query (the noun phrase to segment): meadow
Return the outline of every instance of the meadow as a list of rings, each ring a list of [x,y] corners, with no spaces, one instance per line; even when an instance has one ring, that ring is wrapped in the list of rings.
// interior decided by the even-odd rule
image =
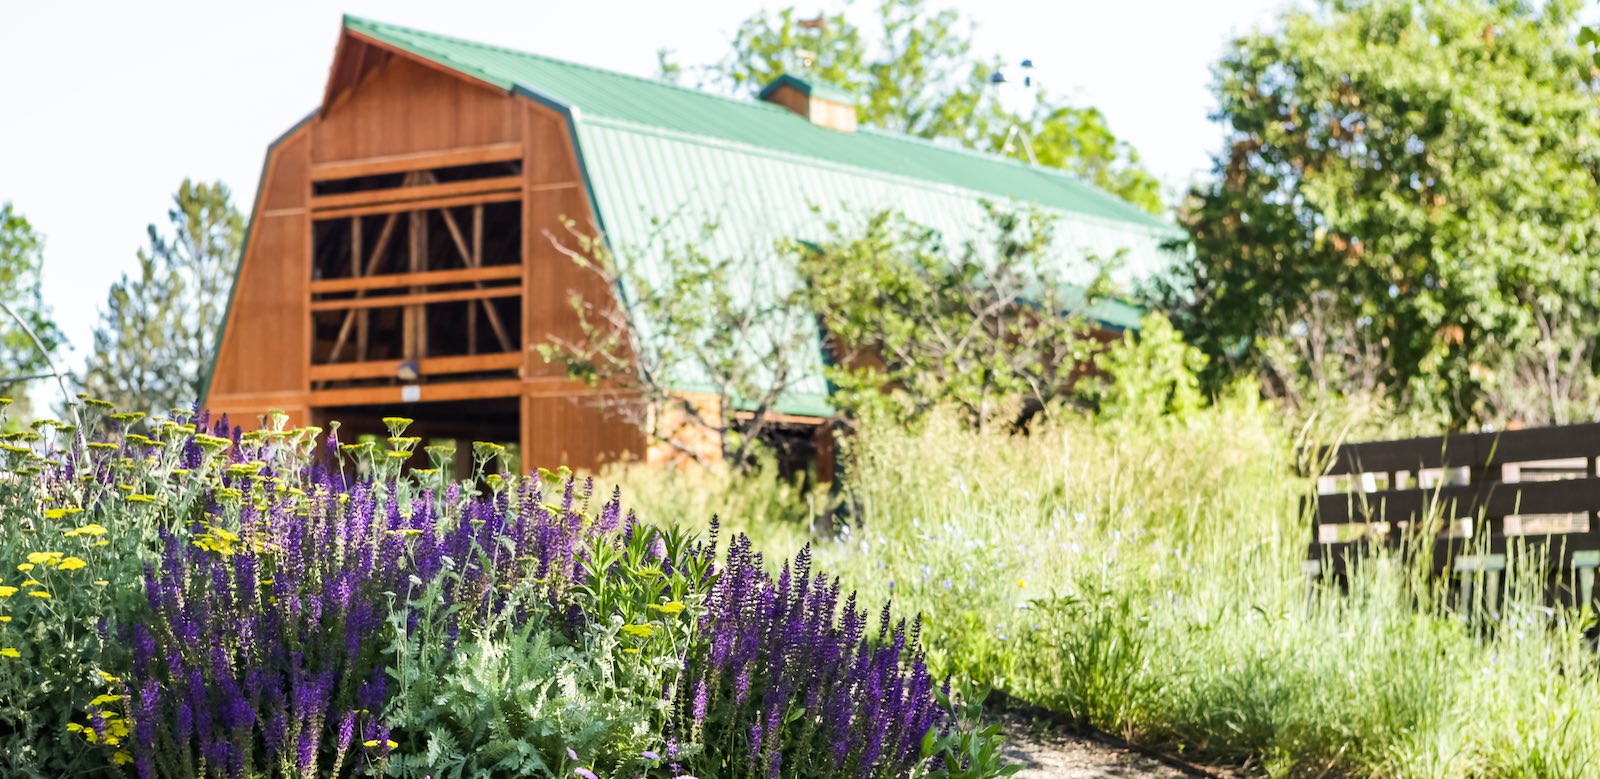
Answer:
[[[1508,600],[1492,613],[1480,602],[1463,605],[1397,557],[1370,560],[1352,578],[1348,592],[1312,586],[1301,569],[1308,533],[1296,499],[1309,487],[1296,471],[1300,441],[1339,433],[1290,425],[1275,407],[1242,396],[1180,416],[1111,420],[1069,411],[1023,435],[972,432],[945,418],[916,429],[868,426],[852,443],[841,493],[854,513],[850,525],[832,537],[810,535],[813,507],[768,478],[701,477],[696,489],[661,489],[662,474],[634,470],[612,475],[646,498],[640,515],[656,520],[704,517],[703,494],[745,509],[723,516],[769,548],[790,550],[810,541],[816,559],[869,602],[892,599],[897,611],[921,614],[930,667],[972,691],[990,688],[1148,746],[1219,765],[1244,766],[1270,776],[1445,777],[1593,777],[1600,737],[1600,665],[1586,633],[1592,614],[1545,607],[1529,561],[1512,556]]]
[[[406,436],[398,418],[388,439],[338,443],[337,434],[273,424],[248,434],[202,416],[154,421],[91,406],[84,435],[61,421],[6,435],[0,491],[0,755],[6,776],[960,776],[1001,777],[1000,739],[978,702],[1017,700],[1184,758],[1284,777],[1591,777],[1600,740],[1599,679],[1588,612],[1548,607],[1514,555],[1509,596],[1497,609],[1460,603],[1396,556],[1362,564],[1344,592],[1305,579],[1299,443],[1322,434],[1290,426],[1276,408],[1242,394],[1185,413],[1134,419],[1060,410],[1022,434],[974,431],[943,414],[912,425],[868,423],[846,443],[841,480],[831,492],[808,491],[762,467],[746,472],[619,467],[590,481],[565,472],[502,473],[494,445],[475,446],[474,480],[450,483],[449,450]]]

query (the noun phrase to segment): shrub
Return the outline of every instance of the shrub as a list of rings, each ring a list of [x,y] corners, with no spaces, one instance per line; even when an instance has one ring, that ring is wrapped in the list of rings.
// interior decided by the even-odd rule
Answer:
[[[850,745],[834,769],[854,775],[911,776],[935,762],[960,762],[944,745],[995,742],[972,728],[951,730],[917,646],[917,629],[884,625],[875,641],[861,635],[865,620],[853,604],[836,618],[837,584],[812,576],[807,555],[775,583],[742,535],[718,567],[715,538],[640,524],[623,511],[619,492],[593,510],[591,483],[548,472],[522,479],[489,470],[501,454],[491,445],[478,445],[474,479],[454,485],[441,479],[449,463],[401,474],[419,439],[402,435],[408,420],[392,419],[387,445],[320,440],[315,428],[288,429],[280,415],[265,429],[246,434],[203,415],[149,424],[159,439],[132,431],[139,417],[96,412],[92,422],[107,440],[80,445],[39,435],[16,437],[0,479],[0,553],[24,561],[0,608],[0,692],[12,773],[27,776],[106,774],[151,777],[471,776],[534,773],[629,776],[760,768],[765,775],[816,776],[821,734]],[[749,693],[697,717],[691,680],[737,679],[745,667]],[[802,676],[826,650],[853,659],[825,677]],[[736,637],[740,666],[711,664],[719,643]]]

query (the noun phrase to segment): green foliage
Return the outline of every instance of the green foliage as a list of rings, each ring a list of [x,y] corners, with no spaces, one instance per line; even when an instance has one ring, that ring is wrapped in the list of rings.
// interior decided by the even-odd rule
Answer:
[[[111,289],[94,335],[95,347],[83,382],[88,392],[122,407],[149,412],[191,407],[198,402],[216,354],[222,320],[243,239],[244,222],[225,185],[197,183],[185,178],[174,196],[166,235],[152,225],[148,229],[149,245],[138,253],[139,270],[132,276],[125,274]]]
[[[1357,568],[1347,592],[1310,589],[1302,573],[1306,527],[1296,501],[1305,485],[1293,475],[1293,435],[1275,406],[1227,395],[1181,420],[1056,416],[1019,437],[996,430],[973,432],[948,414],[932,415],[922,430],[870,424],[849,445],[845,485],[861,513],[846,535],[813,545],[817,558],[868,599],[893,595],[897,607],[922,614],[931,664],[970,687],[992,686],[1141,743],[1203,761],[1241,765],[1270,776],[1374,776],[1439,779],[1487,776],[1586,776],[1598,754],[1600,718],[1585,702],[1600,694],[1600,672],[1587,631],[1593,615],[1545,604],[1538,563],[1513,552],[1508,593],[1498,612],[1446,603],[1439,590],[1421,586],[1412,567],[1384,557]]]
[[[1097,401],[1099,413],[1105,418],[1154,420],[1164,416],[1182,417],[1199,409],[1206,401],[1200,390],[1199,373],[1206,364],[1206,356],[1187,344],[1167,319],[1159,313],[1150,313],[1143,318],[1138,331],[1125,333],[1122,340],[1094,356],[1095,365],[1104,375],[1089,382],[1089,394]]]
[[[818,247],[801,247],[795,252],[800,275],[807,280],[811,304],[829,337],[833,355],[827,375],[835,387],[834,403],[852,416],[886,415],[899,420],[913,420],[940,406],[954,405],[973,427],[1020,421],[1066,392],[1071,372],[1090,352],[1079,309],[1090,301],[1059,278],[1051,251],[1052,223],[1040,213],[987,207],[992,230],[984,245],[946,246],[937,232],[886,212],[871,217],[860,235],[832,226],[833,239]]]
[[[158,528],[182,524],[200,512],[196,489],[159,489],[181,469],[179,447],[130,443],[128,449],[102,443],[139,420],[134,416],[114,415],[98,400],[83,407],[84,431],[103,467],[104,478],[81,480],[45,491],[30,476],[70,455],[75,428],[60,421],[47,421],[31,430],[7,435],[0,459],[0,581],[0,772],[7,776],[40,777],[96,774],[105,757],[67,730],[70,723],[85,723],[91,699],[121,692],[117,677],[127,662],[126,649],[100,632],[107,614],[129,613],[142,601],[141,566],[153,558]],[[181,425],[172,423],[152,431],[166,437]]]
[[[659,746],[654,728],[661,702],[646,679],[642,682],[617,662],[621,642],[614,626],[590,630],[582,646],[569,646],[560,633],[531,623],[520,626],[491,625],[489,631],[453,646],[443,634],[413,634],[405,637],[394,673],[398,692],[385,712],[395,737],[415,746],[389,760],[389,776],[451,778],[514,775],[571,775],[575,767],[586,767],[608,776],[641,764],[640,751]]]
[[[1000,67],[999,58],[974,55],[970,28],[953,9],[934,10],[923,0],[881,0],[871,10],[871,27],[865,30],[843,11],[804,19],[792,5],[775,12],[759,11],[741,23],[732,40],[733,50],[725,60],[701,69],[701,80],[714,87],[752,94],[780,75],[792,74],[829,83],[858,94],[858,120],[863,124],[928,138],[949,140],[968,147],[1068,170],[1154,214],[1162,211],[1158,181],[1140,167],[1137,153],[1112,133],[1097,108],[1071,106],[1040,90],[1026,113],[1007,111],[987,84]],[[663,51],[660,70],[665,79],[681,81],[685,70]]]
[[[557,247],[595,279],[600,296],[573,291],[570,298],[582,335],[575,339],[555,337],[537,347],[544,360],[564,366],[568,376],[621,391],[618,398],[603,400],[608,409],[681,457],[705,464],[703,441],[709,437],[719,445],[723,461],[739,468],[753,467],[780,400],[795,390],[814,349],[812,318],[794,284],[755,253],[716,257],[702,248],[711,244],[716,225],[703,225],[700,241],[623,248],[612,254],[601,237],[582,233],[569,224],[570,244]],[[612,302],[616,290],[624,292],[623,305]]]
[[[1170,294],[1190,339],[1212,357],[1213,378],[1260,370],[1269,390],[1295,396],[1302,385],[1341,392],[1343,374],[1405,405],[1454,420],[1553,422],[1593,414],[1600,405],[1591,344],[1599,332],[1594,286],[1600,271],[1600,121],[1588,57],[1571,39],[1574,2],[1526,4],[1467,0],[1380,0],[1289,12],[1280,28],[1234,40],[1216,70],[1217,117],[1228,127],[1227,147],[1216,157],[1216,179],[1195,189],[1183,213],[1195,252]]]
[[[0,204],[0,302],[10,306],[39,339],[46,350],[53,352],[64,341],[43,302],[40,289],[44,242],[26,218],[8,201]],[[27,333],[8,317],[0,313],[0,396],[12,397],[16,402],[12,409],[13,418],[25,416],[27,392],[31,384],[16,378],[43,374],[49,371],[48,363]]]

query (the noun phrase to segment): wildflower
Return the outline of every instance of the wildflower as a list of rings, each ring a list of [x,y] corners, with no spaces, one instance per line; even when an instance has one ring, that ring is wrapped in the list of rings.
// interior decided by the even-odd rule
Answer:
[[[113,753],[112,758],[113,763],[118,766],[125,765],[132,763],[134,759],[131,754],[126,751],[119,750]]]
[[[650,604],[649,608],[667,615],[674,615],[683,611],[685,607],[681,601],[671,601],[665,604]]]
[[[49,592],[41,590],[34,590],[27,593],[29,596],[42,599],[50,599],[53,597]]]
[[[101,536],[106,534],[107,530],[104,526],[98,523],[91,523],[72,530],[64,531],[64,535],[68,537],[91,536]]]
[[[631,624],[622,627],[622,631],[631,635],[642,638],[649,638],[654,634],[655,629],[652,625],[646,624]]]
[[[39,585],[42,583],[39,581],[31,578],[21,582],[20,586],[24,587],[35,586]]]
[[[61,560],[58,566],[59,570],[66,571],[81,569],[87,565],[85,561],[75,556],[71,556]]]
[[[15,659],[22,657],[20,653],[15,647],[6,647],[4,648],[0,648],[0,656]]]
[[[19,590],[19,588],[15,586],[0,586],[0,598],[10,597],[16,594]]]
[[[62,552],[34,552],[27,555],[28,562],[34,565],[40,565],[51,566],[57,564],[62,558]]]
[[[155,501],[155,496],[153,495],[142,493],[135,493],[127,496],[127,499],[132,502],[143,503],[151,503]]]
[[[574,773],[578,776],[584,779],[598,779],[597,775],[586,768],[580,767],[575,769]]]
[[[647,750],[641,752],[641,757],[647,760],[656,761],[660,759],[659,754],[653,751]]]
[[[121,700],[120,696],[107,694],[103,694],[91,700],[90,706],[102,706],[113,703],[117,703]]]
[[[1025,581],[1021,579],[1016,580],[1016,585],[1019,589],[1025,587]]]
[[[22,563],[17,566],[17,570],[25,573],[31,571],[36,565],[32,563]]]

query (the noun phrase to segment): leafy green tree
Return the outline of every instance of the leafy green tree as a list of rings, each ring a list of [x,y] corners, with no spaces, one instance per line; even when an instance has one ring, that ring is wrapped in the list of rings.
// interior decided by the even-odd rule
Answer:
[[[41,295],[43,240],[23,215],[9,202],[0,203],[0,302],[7,304],[37,337],[45,349],[53,353],[63,341],[63,336],[53,321]],[[9,317],[0,313],[0,396],[12,397],[18,405],[12,408],[9,417],[16,418],[26,417],[27,394],[34,380],[22,378],[42,375],[50,371],[46,359],[27,332]]]
[[[1040,89],[1034,95],[1035,103],[1021,114],[1006,110],[988,84],[1001,65],[997,57],[974,56],[970,28],[955,10],[931,10],[925,0],[878,0],[870,29],[861,28],[844,12],[809,19],[800,17],[793,6],[774,12],[761,11],[744,20],[733,37],[733,51],[722,61],[693,71],[701,86],[751,94],[786,72],[827,82],[858,94],[858,119],[861,123],[923,137],[953,141],[965,147],[994,152],[1071,171],[1155,214],[1162,210],[1158,181],[1140,166],[1137,152],[1112,134],[1102,113],[1091,107],[1072,107]],[[660,55],[661,77],[674,81],[685,80],[691,73],[664,52]]]
[[[981,429],[997,422],[1019,424],[1069,391],[1078,366],[1089,357],[1094,342],[1086,336],[1083,310],[1100,290],[1087,294],[1064,283],[1051,265],[1052,222],[1035,211],[1010,211],[989,205],[990,233],[983,242],[948,248],[937,232],[887,212],[873,216],[859,234],[832,227],[833,239],[819,247],[797,247],[798,269],[808,286],[809,304],[828,336],[832,358],[827,377],[835,387],[834,403],[851,415],[882,414],[911,421],[940,406],[954,406],[973,427]]]
[[[569,377],[615,392],[600,399],[605,408],[681,458],[708,465],[707,451],[718,450],[722,462],[740,470],[758,465],[766,437],[776,422],[778,403],[806,379],[805,363],[814,359],[815,325],[801,292],[761,254],[709,255],[702,247],[713,244],[714,225],[703,226],[698,240],[680,242],[657,238],[652,245],[620,247],[613,253],[599,235],[584,232],[568,223],[569,238],[556,242],[556,247],[599,283],[590,288],[607,291],[601,298],[574,290],[568,298],[580,326],[580,339],[554,338],[536,347],[545,361],[563,366]],[[611,290],[625,290],[626,298],[619,306]]]
[[[166,234],[153,225],[148,228],[149,245],[138,253],[139,268],[135,275],[125,275],[111,287],[94,336],[95,349],[84,382],[87,393],[129,410],[158,411],[195,404],[202,390],[202,383],[216,352],[219,330],[243,238],[244,221],[225,185],[197,183],[186,178],[174,196]]]
[[[1594,381],[1560,381],[1567,372],[1593,376],[1597,359],[1588,347],[1600,332],[1600,108],[1586,54],[1573,41],[1575,2],[1530,4],[1467,0],[1328,2],[1313,11],[1290,11],[1279,29],[1236,39],[1216,68],[1217,117],[1228,127],[1226,147],[1215,159],[1215,179],[1196,188],[1182,212],[1193,246],[1192,259],[1166,291],[1191,341],[1212,356],[1212,380],[1240,371],[1260,371],[1280,388],[1314,375],[1359,375],[1405,407],[1428,409],[1461,423],[1473,420],[1559,421],[1600,407]],[[1291,365],[1270,365],[1273,353],[1303,355]],[[1297,347],[1273,349],[1286,338]]]

